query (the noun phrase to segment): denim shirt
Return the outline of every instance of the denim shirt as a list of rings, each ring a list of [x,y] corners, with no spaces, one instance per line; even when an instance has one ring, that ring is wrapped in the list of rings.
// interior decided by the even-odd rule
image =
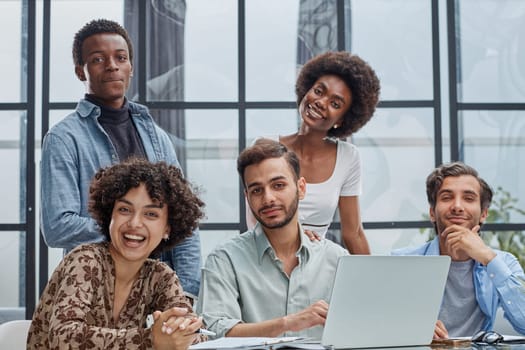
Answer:
[[[486,315],[486,319],[483,325],[483,330],[492,330],[496,317],[498,307],[502,307],[504,311],[504,316],[511,324],[515,330],[522,334],[525,334],[525,274],[517,259],[510,253],[494,249],[496,253],[496,257],[485,266],[476,261],[473,270],[473,278],[476,296],[476,299],[482,312]],[[392,251],[392,255],[440,255],[439,240],[437,236],[435,239],[419,247],[410,247],[399,249]]]
[[[76,110],[50,129],[44,139],[42,147],[41,172],[41,228],[46,243],[49,247],[62,248],[68,251],[81,244],[104,241],[104,237],[88,212],[89,187],[91,179],[100,168],[118,163],[120,159],[109,137],[97,120],[100,115],[100,108],[82,98],[78,104]],[[148,158],[152,162],[161,161],[180,166],[171,141],[167,133],[155,124],[146,107],[129,101],[132,119],[138,131]],[[177,273],[184,290],[197,296],[200,284],[200,243],[198,231],[193,234],[162,257]]]

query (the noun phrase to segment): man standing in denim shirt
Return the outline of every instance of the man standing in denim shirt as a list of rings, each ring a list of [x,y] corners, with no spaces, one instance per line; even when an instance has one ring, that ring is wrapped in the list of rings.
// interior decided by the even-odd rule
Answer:
[[[109,166],[131,157],[143,157],[153,162],[162,161],[179,166],[172,142],[166,132],[155,124],[146,107],[127,100],[125,96],[133,70],[133,48],[127,32],[119,23],[101,19],[89,22],[76,33],[73,44],[73,55],[76,76],[86,85],[86,95],[78,104],[76,110],[49,130],[44,139],[42,147],[41,176],[41,220],[42,232],[48,246],[62,248],[68,251],[80,244],[98,242],[104,239],[94,220],[88,214],[89,183],[99,168]],[[197,232],[161,257],[177,272],[184,290],[191,297],[198,295],[200,284],[200,240]]]

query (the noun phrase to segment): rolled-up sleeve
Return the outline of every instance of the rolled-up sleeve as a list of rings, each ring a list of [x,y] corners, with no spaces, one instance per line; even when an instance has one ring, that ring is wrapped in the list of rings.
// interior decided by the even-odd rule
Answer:
[[[223,337],[233,327],[242,321],[242,314],[236,277],[234,269],[231,261],[225,253],[220,250],[208,256],[202,272],[201,287],[197,307],[197,312],[202,315],[204,321],[208,329],[216,333],[216,337]]]

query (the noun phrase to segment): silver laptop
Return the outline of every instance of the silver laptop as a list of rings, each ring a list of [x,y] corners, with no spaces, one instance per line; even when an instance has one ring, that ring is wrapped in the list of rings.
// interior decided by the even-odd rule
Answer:
[[[339,349],[352,348],[393,347],[427,345],[431,343],[436,320],[438,315],[450,264],[450,256],[363,256],[355,255],[340,257],[338,264],[331,299],[321,343],[324,347]]]

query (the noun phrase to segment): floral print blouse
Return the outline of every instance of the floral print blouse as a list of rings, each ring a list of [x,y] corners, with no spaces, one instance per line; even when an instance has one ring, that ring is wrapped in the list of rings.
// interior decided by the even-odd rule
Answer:
[[[109,243],[86,244],[77,247],[64,258],[52,275],[42,295],[38,306],[34,313],[27,341],[27,349],[153,349],[151,330],[146,328],[146,316],[157,310],[163,311],[171,307],[185,307],[192,312],[191,306],[187,300],[175,272],[165,264],[156,260],[148,259],[139,272],[139,276],[133,285],[127,301],[121,311],[117,322],[113,321],[112,312],[114,296],[115,274],[114,263],[109,251]]]

